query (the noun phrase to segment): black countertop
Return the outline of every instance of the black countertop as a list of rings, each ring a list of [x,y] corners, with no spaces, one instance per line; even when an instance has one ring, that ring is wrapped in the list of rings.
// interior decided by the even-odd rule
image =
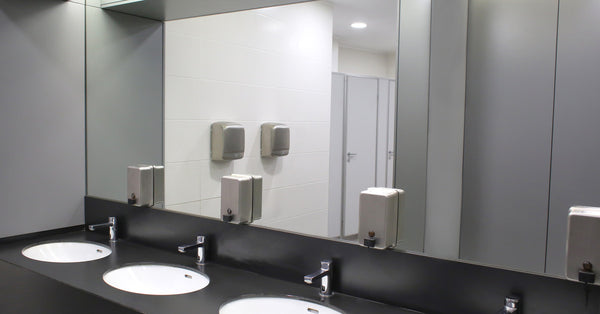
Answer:
[[[111,287],[103,282],[102,277],[105,271],[129,263],[151,262],[173,264],[196,268],[194,257],[177,253],[175,248],[170,252],[149,247],[128,241],[120,240],[113,244],[108,243],[107,235],[82,231],[68,233],[16,241],[0,245],[0,259],[55,280],[57,285],[62,287],[63,297],[66,301],[71,297],[72,302],[79,302],[79,294],[87,295],[90,293],[110,301],[121,305],[145,313],[199,313],[216,314],[221,304],[244,295],[292,295],[331,305],[344,311],[349,314],[357,313],[377,313],[382,314],[401,313],[412,314],[416,312],[338,293],[324,301],[319,301],[318,288],[308,286],[302,283],[296,283],[275,279],[247,271],[215,264],[209,262],[199,269],[210,277],[210,284],[202,290],[189,294],[169,296],[152,296],[129,293]],[[114,252],[109,256],[99,260],[81,263],[48,263],[28,259],[21,254],[21,250],[28,245],[51,240],[62,241],[91,241],[110,246]],[[15,289],[15,294],[25,300],[31,300],[25,290],[19,294]],[[5,273],[10,273],[9,268],[0,268],[0,276],[5,277]],[[38,284],[36,280],[30,279],[25,286]],[[4,282],[2,287],[10,287],[11,283]],[[65,308],[75,305],[65,302]],[[46,280],[47,278],[37,278],[37,280]],[[69,286],[76,288],[69,290]]]
[[[126,314],[133,314],[138,312],[127,308],[92,294],[72,287],[36,273],[0,260],[0,312],[4,314],[41,313],[47,314],[54,313],[68,314],[82,313],[93,314],[97,313]]]

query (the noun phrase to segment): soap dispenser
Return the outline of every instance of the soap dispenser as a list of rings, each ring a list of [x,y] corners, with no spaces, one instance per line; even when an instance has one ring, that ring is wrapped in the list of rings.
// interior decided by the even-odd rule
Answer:
[[[140,207],[149,207],[164,208],[164,166],[152,165],[137,165],[135,166],[128,166],[127,171],[127,194],[128,204]]]
[[[254,175],[233,174],[230,176],[223,176],[221,180],[221,216],[223,221],[240,224],[247,224],[252,222],[261,218],[262,214],[262,177]]]
[[[566,260],[565,271],[567,279],[583,282],[586,284],[600,284],[600,276],[596,276],[593,265],[600,265],[600,241],[596,240],[600,238],[600,207],[576,206],[572,206],[569,210],[567,227]]]
[[[404,191],[400,189],[386,188],[370,188],[361,192],[359,203],[359,228],[358,237],[360,244],[370,248],[385,249],[396,246],[398,240],[399,228],[399,224],[402,214]]]

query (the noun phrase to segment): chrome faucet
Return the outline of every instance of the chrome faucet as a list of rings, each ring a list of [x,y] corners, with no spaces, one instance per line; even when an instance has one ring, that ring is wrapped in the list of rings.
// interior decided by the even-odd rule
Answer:
[[[182,245],[178,246],[178,250],[180,253],[184,253],[192,249],[197,248],[197,257],[196,264],[201,265],[205,264],[205,236],[197,236],[196,243],[194,244],[186,245]]]
[[[304,282],[310,285],[316,280],[321,279],[321,288],[319,294],[324,297],[328,297],[332,295],[331,282],[331,278],[332,260],[322,260],[321,263],[321,269],[318,271],[312,274],[304,276]]]
[[[88,227],[90,231],[94,231],[99,228],[109,227],[110,242],[116,242],[117,236],[117,224],[116,217],[109,217],[107,223],[105,223],[90,225]]]
[[[500,314],[511,314],[518,313],[519,309],[520,298],[515,296],[507,296],[505,299],[505,305],[503,309],[498,312]]]

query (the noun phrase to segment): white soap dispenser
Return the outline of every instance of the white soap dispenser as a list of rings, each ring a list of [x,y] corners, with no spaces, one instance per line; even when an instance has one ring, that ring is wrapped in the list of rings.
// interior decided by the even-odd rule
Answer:
[[[359,204],[359,227],[358,240],[360,244],[371,248],[384,249],[395,247],[398,240],[399,228],[399,221],[402,214],[404,191],[400,189],[386,188],[370,188],[361,192]]]
[[[574,206],[569,209],[568,219],[566,257],[566,277],[571,280],[583,282],[587,284],[600,284],[600,276],[596,276],[596,268],[600,268],[600,208],[596,207],[578,206]]]

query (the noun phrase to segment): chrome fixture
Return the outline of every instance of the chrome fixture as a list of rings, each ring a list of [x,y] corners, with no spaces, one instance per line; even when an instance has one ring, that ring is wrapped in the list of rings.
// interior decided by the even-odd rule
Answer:
[[[310,285],[316,280],[321,279],[321,288],[319,294],[324,297],[328,297],[332,295],[331,282],[331,276],[332,260],[322,260],[321,263],[321,269],[318,271],[312,274],[304,276],[304,282]]]
[[[507,314],[511,314],[518,313],[518,305],[520,301],[520,298],[515,296],[507,296],[505,299],[505,304],[504,308],[498,313]]]
[[[196,264],[201,265],[205,264],[205,236],[197,236],[197,239],[195,244],[186,245],[182,245],[178,246],[178,250],[180,253],[184,253],[192,249],[197,248],[197,257]]]
[[[359,154],[355,153],[348,152],[347,155],[347,162],[350,162],[352,158],[356,157]]]
[[[116,217],[109,217],[107,223],[105,223],[90,225],[88,227],[90,231],[94,231],[99,228],[101,228],[108,227],[109,231],[110,238],[110,242],[116,242],[117,236],[117,224]]]

